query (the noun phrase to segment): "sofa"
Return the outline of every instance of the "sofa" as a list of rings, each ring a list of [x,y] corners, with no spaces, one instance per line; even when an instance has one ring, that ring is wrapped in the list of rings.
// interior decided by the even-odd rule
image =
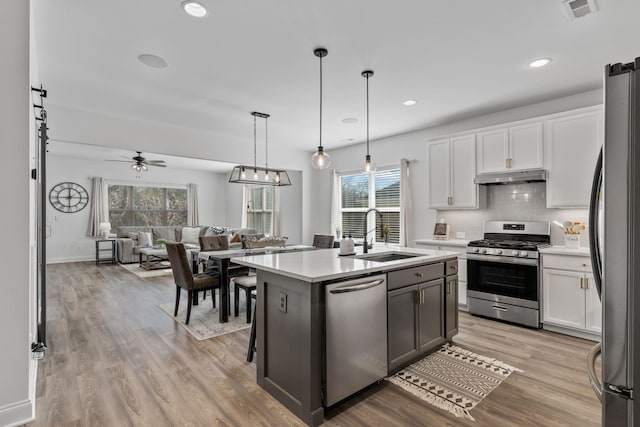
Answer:
[[[229,248],[242,248],[242,238],[246,235],[252,235],[256,233],[256,230],[248,228],[238,229],[222,226],[205,226],[201,225],[193,227],[169,226],[119,226],[115,228],[117,251],[117,258],[119,263],[133,263],[139,261],[139,251],[141,248],[153,246],[158,244],[158,240],[162,239],[166,242],[181,242],[185,244],[185,248],[189,250],[200,249],[198,237],[208,235],[227,235],[230,241]]]

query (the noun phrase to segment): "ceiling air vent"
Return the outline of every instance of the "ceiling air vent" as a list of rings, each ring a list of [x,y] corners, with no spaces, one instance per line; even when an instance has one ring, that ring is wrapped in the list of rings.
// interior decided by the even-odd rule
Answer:
[[[575,20],[576,18],[580,18],[597,11],[597,7],[594,0],[563,0],[562,2],[567,16],[569,20]]]

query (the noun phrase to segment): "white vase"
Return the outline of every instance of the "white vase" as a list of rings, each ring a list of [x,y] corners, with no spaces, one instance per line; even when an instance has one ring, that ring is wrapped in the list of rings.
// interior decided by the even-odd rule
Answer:
[[[580,234],[564,234],[564,238],[565,246],[568,248],[576,249],[579,248],[580,244]]]

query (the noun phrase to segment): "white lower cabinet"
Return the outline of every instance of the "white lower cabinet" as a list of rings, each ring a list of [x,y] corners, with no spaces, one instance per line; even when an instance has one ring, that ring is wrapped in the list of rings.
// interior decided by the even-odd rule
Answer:
[[[542,289],[543,297],[542,306],[544,327],[553,326],[569,329],[558,331],[584,337],[583,333],[601,335],[601,303],[594,282],[589,258],[581,256],[553,255],[542,255]]]
[[[467,306],[467,275],[466,252],[466,245],[462,246],[459,244],[451,244],[447,245],[446,242],[436,243],[431,241],[427,242],[423,241],[415,241],[416,247],[423,249],[436,250],[440,250],[458,253],[458,301],[459,307],[466,312]]]

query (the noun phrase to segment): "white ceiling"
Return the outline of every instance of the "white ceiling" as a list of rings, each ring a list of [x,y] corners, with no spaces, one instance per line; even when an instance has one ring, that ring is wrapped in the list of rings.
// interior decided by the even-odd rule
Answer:
[[[209,9],[208,17],[197,19],[183,13],[179,0],[33,0],[37,57],[40,80],[49,91],[48,103],[149,120],[210,132],[215,143],[223,144],[231,137],[253,139],[251,110],[269,113],[269,144],[313,150],[318,141],[319,61],[313,54],[314,47],[326,47],[330,53],[324,60],[324,145],[329,149],[365,140],[365,79],[359,74],[370,67],[376,74],[370,79],[371,140],[494,111],[576,93],[600,87],[605,63],[627,62],[640,55],[637,26],[640,9],[639,0],[597,0],[598,13],[570,22],[564,14],[561,0],[399,0],[394,2],[365,0],[200,0]],[[158,54],[170,63],[167,69],[148,68],[136,59],[142,53]],[[553,57],[551,65],[540,69],[528,69],[528,61],[541,57]],[[356,124],[343,124],[342,119],[349,117],[360,119]],[[415,107],[402,106],[403,100],[417,99]]]
[[[128,162],[132,163],[134,162],[130,159],[138,154],[134,151],[86,144],[69,141],[51,139],[52,144],[49,144],[48,151],[49,155],[55,155],[67,158],[75,158],[84,160],[105,161],[110,162],[115,161]],[[166,167],[174,169],[197,170],[207,171],[215,173],[229,173],[235,165],[230,163],[210,160],[165,155],[156,153],[143,152],[142,155],[146,160],[165,160]]]

